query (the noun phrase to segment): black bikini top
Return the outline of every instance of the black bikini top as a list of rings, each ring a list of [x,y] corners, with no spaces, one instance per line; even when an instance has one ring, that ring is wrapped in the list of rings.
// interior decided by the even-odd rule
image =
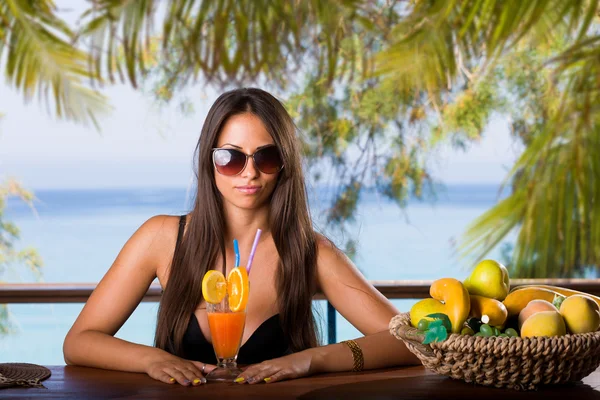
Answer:
[[[288,343],[280,324],[279,314],[275,314],[260,325],[241,347],[239,351],[237,362],[241,365],[259,363],[266,360],[280,357],[291,353]],[[216,357],[212,345],[204,336],[200,328],[196,315],[192,313],[182,342],[183,352],[182,357],[189,360],[193,360],[211,364],[217,364]],[[177,252],[182,238],[186,220],[186,215],[181,215],[178,234],[175,250]]]

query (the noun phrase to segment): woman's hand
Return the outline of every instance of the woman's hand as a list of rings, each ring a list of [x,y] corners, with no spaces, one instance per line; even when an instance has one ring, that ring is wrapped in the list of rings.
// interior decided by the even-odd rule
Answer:
[[[187,360],[170,354],[157,360],[149,362],[145,372],[154,379],[171,384],[177,382],[182,385],[187,386],[191,385],[195,386],[206,383],[205,375],[212,371],[217,366],[195,361]]]
[[[245,369],[243,373],[238,376],[235,382],[242,383],[248,383],[252,384],[264,382],[271,383],[283,380],[304,377],[313,374],[317,372],[315,362],[315,352],[310,349],[282,357],[270,360],[257,364],[251,366]]]

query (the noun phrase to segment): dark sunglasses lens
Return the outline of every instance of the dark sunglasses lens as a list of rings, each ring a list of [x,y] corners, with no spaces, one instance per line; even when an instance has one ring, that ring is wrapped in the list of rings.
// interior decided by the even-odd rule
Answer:
[[[276,146],[270,146],[260,150],[255,153],[254,158],[257,168],[262,172],[266,174],[273,174],[279,172],[283,166],[283,163],[278,150]]]
[[[238,174],[244,167],[246,160],[246,155],[236,150],[230,149],[219,149],[214,151],[213,156],[214,163],[216,168],[218,172],[224,175],[229,175],[229,176]]]

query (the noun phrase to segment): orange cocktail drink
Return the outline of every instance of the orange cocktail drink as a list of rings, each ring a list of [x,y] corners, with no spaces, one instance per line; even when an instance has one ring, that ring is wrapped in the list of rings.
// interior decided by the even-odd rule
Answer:
[[[203,295],[207,304],[207,315],[213,348],[217,359],[217,367],[206,376],[207,381],[229,382],[234,381],[242,371],[237,366],[236,362],[244,332],[246,317],[246,309],[249,293],[249,282],[246,268],[235,267],[228,275],[227,280],[220,272],[212,270],[207,272],[203,280]]]
[[[246,314],[245,310],[242,312],[211,312],[207,313],[211,334],[213,346],[217,359],[235,359],[239,350],[245,326]]]

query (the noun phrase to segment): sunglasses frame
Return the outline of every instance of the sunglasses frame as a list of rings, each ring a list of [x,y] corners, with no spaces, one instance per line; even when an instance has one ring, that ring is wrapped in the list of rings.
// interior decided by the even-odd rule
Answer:
[[[251,157],[257,170],[264,174],[268,175],[272,175],[282,171],[281,170],[284,168],[283,160],[280,168],[276,171],[272,173],[266,173],[261,170],[256,162],[255,158],[255,154],[261,151],[269,148],[274,147],[278,150],[276,145],[275,144],[262,147],[251,154],[248,154],[238,149],[232,148],[227,148],[219,147],[211,149],[213,166],[218,173],[224,176],[236,176],[242,173],[245,169],[248,163],[248,159]],[[215,159],[215,152],[218,150],[226,150],[235,151],[240,153],[246,156],[245,160],[244,165],[241,170],[237,173],[232,175],[227,175],[220,172],[216,164]]]

